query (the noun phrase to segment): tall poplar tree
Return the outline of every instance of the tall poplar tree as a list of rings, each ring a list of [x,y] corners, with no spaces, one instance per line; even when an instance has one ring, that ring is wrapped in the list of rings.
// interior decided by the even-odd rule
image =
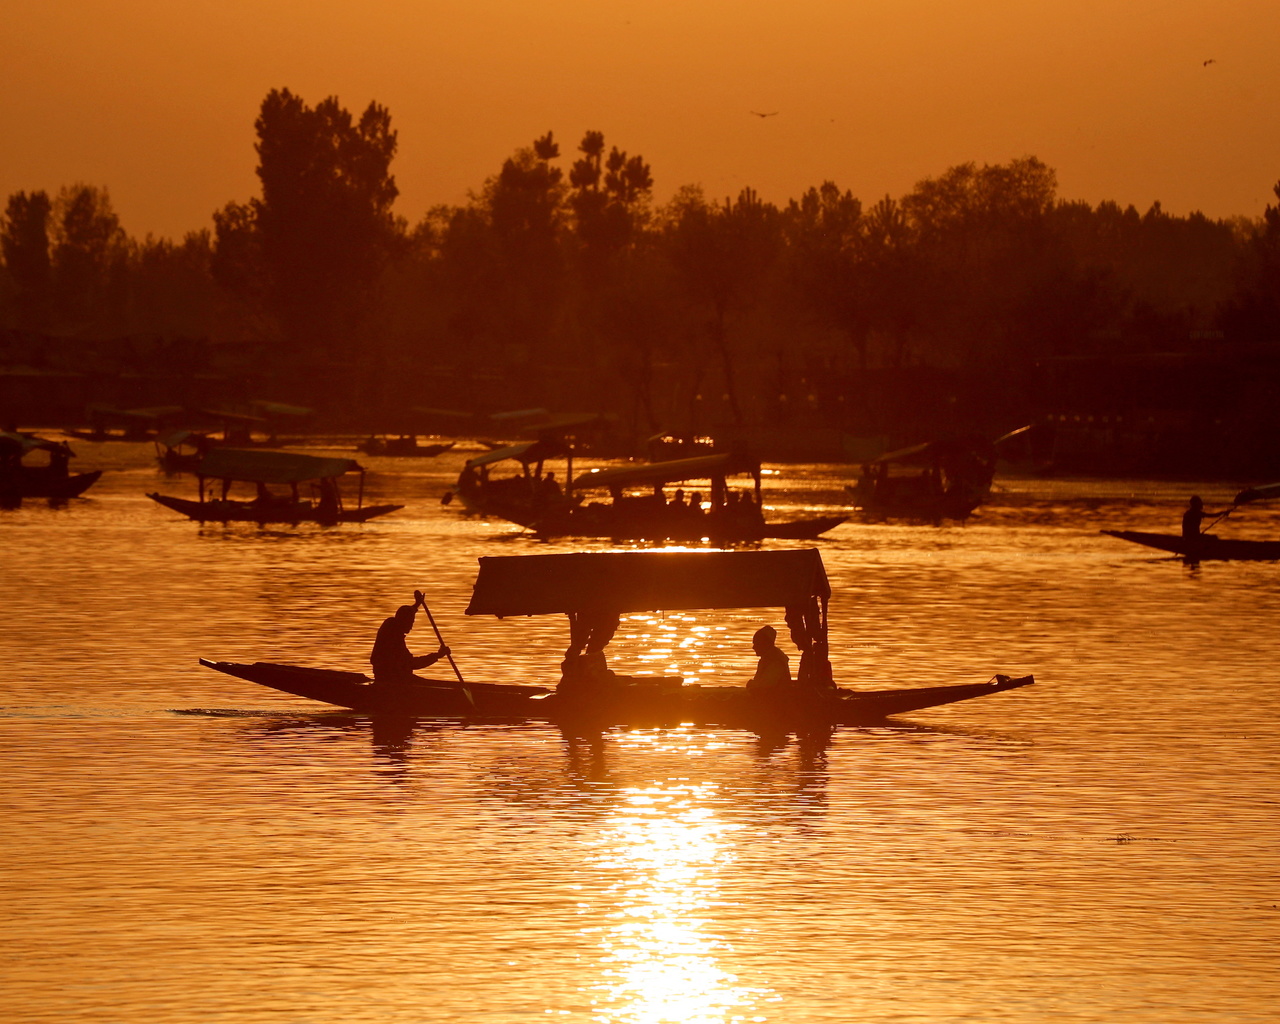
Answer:
[[[215,219],[218,249],[215,264],[221,279],[243,290],[252,290],[253,271],[247,260],[260,261],[263,301],[277,323],[286,346],[296,352],[322,352],[334,358],[348,358],[357,350],[359,326],[368,312],[377,280],[400,230],[391,208],[399,192],[389,169],[398,145],[387,108],[371,102],[357,121],[333,96],[311,107],[286,88],[268,93],[255,124],[262,194],[244,206],[229,204]]]

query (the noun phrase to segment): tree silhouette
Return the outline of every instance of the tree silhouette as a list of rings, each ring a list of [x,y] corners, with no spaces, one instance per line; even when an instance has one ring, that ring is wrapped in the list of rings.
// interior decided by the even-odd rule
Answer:
[[[10,195],[0,227],[0,252],[16,290],[15,317],[18,328],[34,331],[45,331],[50,323],[52,296],[52,262],[50,250],[50,220],[52,205],[46,192],[37,191],[32,193],[20,192]]]
[[[128,239],[113,209],[107,190],[82,184],[62,188],[53,204],[53,242],[52,257],[54,301],[57,317],[63,328],[77,332],[118,329],[123,313]]]
[[[227,206],[216,219],[218,252],[215,265],[222,279],[243,288],[248,282],[245,259],[259,257],[266,305],[278,322],[285,343],[296,352],[313,346],[333,357],[350,357],[356,349],[358,328],[372,301],[374,285],[394,244],[399,226],[390,210],[398,192],[390,167],[398,145],[387,108],[371,102],[357,121],[333,96],[311,107],[286,88],[269,92],[255,122],[261,197],[250,200],[246,207]],[[251,243],[244,235],[251,232],[257,239]]]
[[[763,280],[782,249],[781,217],[775,206],[762,202],[752,189],[744,189],[734,201],[726,200],[723,205],[706,203],[698,193],[687,194],[673,213],[667,236],[667,251],[676,266],[685,289],[694,300],[709,307],[710,317],[705,328],[712,347],[719,357],[727,399],[735,425],[746,423],[738,392],[736,351],[728,329],[731,315],[741,312],[758,299]]]

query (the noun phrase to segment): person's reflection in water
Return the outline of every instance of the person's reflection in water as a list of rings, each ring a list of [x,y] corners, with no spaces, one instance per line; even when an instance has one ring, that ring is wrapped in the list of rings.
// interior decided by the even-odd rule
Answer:
[[[583,789],[609,781],[606,745],[603,732],[597,728],[577,730],[561,723],[560,728],[564,739],[567,762],[566,768],[568,780],[575,789]]]
[[[398,715],[376,715],[371,718],[372,730],[372,742],[375,755],[397,761],[406,761],[408,752],[412,744],[412,735],[418,723],[416,718]]]

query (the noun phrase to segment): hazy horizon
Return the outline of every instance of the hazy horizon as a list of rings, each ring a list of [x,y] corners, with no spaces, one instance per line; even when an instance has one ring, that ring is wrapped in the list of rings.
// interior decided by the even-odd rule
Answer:
[[[401,144],[393,169],[401,192],[396,211],[413,223],[435,204],[461,204],[511,153],[551,129],[568,157],[588,128],[652,165],[657,202],[694,183],[716,198],[750,187],[779,204],[828,179],[870,202],[962,162],[997,163],[1032,154],[1057,171],[1061,198],[1150,207],[1219,218],[1260,216],[1280,175],[1280,141],[1271,109],[1280,73],[1269,50],[1280,33],[1280,6],[1249,0],[1207,7],[1184,0],[1147,0],[1117,7],[1092,1],[1055,11],[1004,0],[956,8],[938,2],[841,4],[811,0],[783,9],[761,3],[621,3],[605,8],[569,0],[533,8],[510,2],[460,4],[373,0],[358,9],[332,1],[268,0],[248,8],[203,0],[178,6],[151,0],[83,0],[11,11],[0,77],[6,99],[0,108],[7,158],[0,166],[0,195],[79,183],[106,187],[129,234],[175,236],[210,225],[213,210],[257,194],[253,121],[268,90],[285,86],[312,103],[332,94],[355,113],[374,100],[388,107]]]

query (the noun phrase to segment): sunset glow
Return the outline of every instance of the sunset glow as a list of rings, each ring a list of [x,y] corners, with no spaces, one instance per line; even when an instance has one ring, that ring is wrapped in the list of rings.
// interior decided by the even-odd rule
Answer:
[[[870,203],[962,162],[995,163],[1034,154],[1057,171],[1063,198],[1146,207],[1158,200],[1171,213],[1258,217],[1280,172],[1280,141],[1272,130],[1280,8],[1260,0],[1205,5],[1183,0],[1075,4],[893,2],[801,4],[626,2],[604,7],[568,0],[542,5],[375,0],[363,5],[282,0],[259,3],[58,0],[9,10],[6,19],[0,122],[6,157],[0,165],[0,193],[59,187],[79,181],[109,188],[126,231],[174,236],[209,226],[213,210],[254,194],[253,119],[271,88],[287,87],[313,102],[333,94],[354,110],[374,100],[388,107],[399,135],[397,212],[415,223],[434,204],[460,204],[516,149],[549,130],[570,144],[590,128],[651,162],[660,203],[685,184],[699,184],[716,197],[753,187],[768,201],[782,203],[829,178]]]

